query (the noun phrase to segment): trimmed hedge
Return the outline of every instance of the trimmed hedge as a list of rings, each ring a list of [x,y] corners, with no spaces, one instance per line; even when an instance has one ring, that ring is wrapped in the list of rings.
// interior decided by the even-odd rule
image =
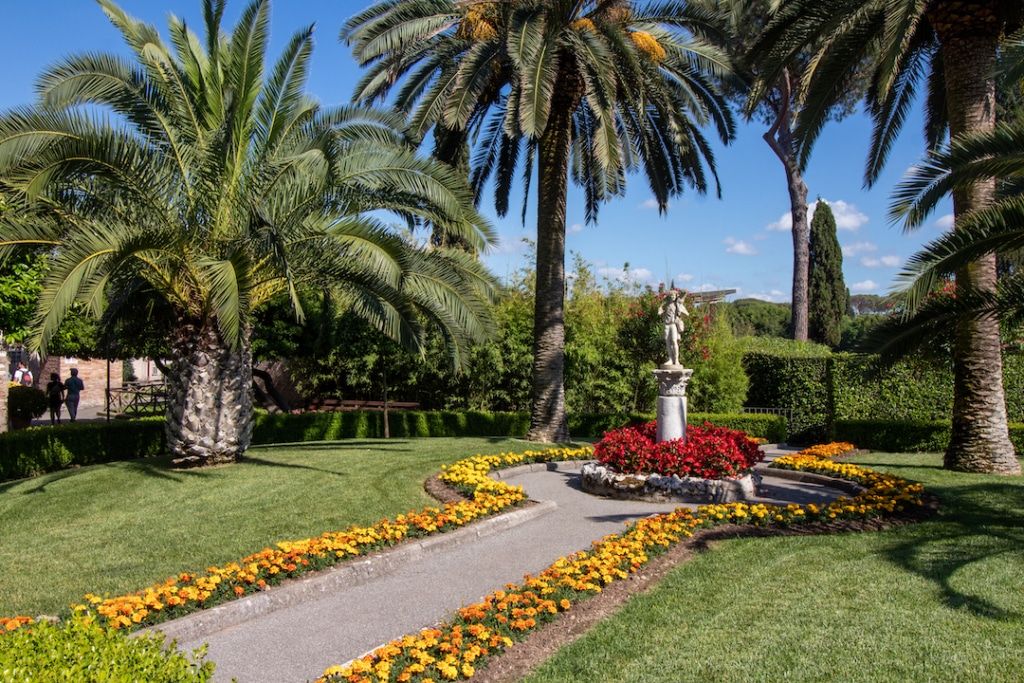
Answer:
[[[147,418],[128,422],[114,421],[107,423],[80,423],[51,427],[37,427],[0,434],[0,481],[4,481],[66,468],[70,466],[83,466],[160,455],[164,450],[165,438],[162,418]]]
[[[951,424],[947,421],[903,421],[869,420],[837,420],[834,429],[834,439],[841,441],[848,441],[861,448],[891,452],[944,452],[948,445],[951,435]],[[1024,423],[1011,423],[1009,431],[1010,438],[1015,447],[1018,456],[1024,456]]]
[[[918,423],[948,420],[952,412],[953,398],[952,366],[918,358],[911,358],[891,366],[882,366],[876,356],[846,353],[798,355],[791,350],[779,351],[752,351],[744,354],[744,366],[750,378],[747,406],[787,409],[792,415],[788,440],[795,443],[819,441],[831,438],[835,422],[849,420],[876,420]],[[1016,422],[1024,421],[1024,355],[1007,353],[1004,357],[1004,384],[1009,419]]]
[[[160,455],[165,450],[163,418],[146,418],[125,422],[80,423],[58,427],[40,427],[0,434],[0,482],[67,468]],[[253,445],[383,437],[383,413],[354,411],[331,413],[275,414],[257,413],[253,436]],[[529,415],[525,413],[491,413],[479,411],[394,411],[389,414],[390,435],[395,438],[477,436],[522,437],[529,427]],[[785,419],[769,415],[694,414],[689,415],[692,425],[708,421],[718,425],[742,430],[770,441],[782,441],[785,436]],[[605,431],[630,423],[652,420],[652,415],[579,415],[570,417],[570,432],[577,437],[599,436]]]

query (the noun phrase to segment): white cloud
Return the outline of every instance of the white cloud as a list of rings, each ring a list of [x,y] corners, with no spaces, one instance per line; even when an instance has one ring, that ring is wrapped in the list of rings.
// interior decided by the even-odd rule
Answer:
[[[878,248],[873,242],[862,241],[846,245],[842,247],[842,252],[844,257],[852,257],[862,253],[876,252]]]
[[[792,214],[788,212],[781,216],[777,221],[770,223],[765,228],[770,231],[790,231],[792,228]]]
[[[945,214],[935,221],[935,226],[943,230],[950,230],[954,225],[954,214]]]
[[[841,200],[831,201],[826,200],[833,212],[838,229],[855,231],[868,222],[869,220],[868,216],[857,209],[854,205]]]
[[[899,256],[891,255],[887,255],[879,258],[865,256],[861,260],[861,264],[865,267],[872,268],[885,267],[894,268],[899,266],[902,264],[902,260]]]
[[[514,255],[524,251],[528,240],[524,238],[508,240],[502,237],[494,248],[494,253],[499,254]]]
[[[659,209],[659,205],[657,200],[653,197],[646,200],[639,205],[639,208],[650,210],[655,210]],[[668,203],[666,208],[671,208],[671,203]]]
[[[746,298],[758,299],[758,300],[770,302],[782,302],[785,298],[785,293],[777,289],[773,289],[766,293],[762,292],[753,293],[746,295]]]
[[[577,223],[573,223],[568,229],[569,234],[574,234],[582,232],[584,228],[583,224]]]
[[[868,222],[870,218],[852,204],[842,200],[823,200],[831,207],[838,229],[855,231]],[[767,231],[792,231],[792,213],[786,212],[778,220],[767,225]],[[808,222],[812,221],[816,208],[816,202],[809,205],[808,216]]]
[[[675,276],[674,280],[681,282],[687,283],[691,282],[695,279],[694,275],[687,273],[680,273]]]
[[[869,293],[877,291],[879,285],[870,279],[852,284],[849,290],[853,293]]]
[[[756,249],[750,244],[742,240],[737,240],[731,237],[724,239],[724,243],[728,246],[726,250],[729,253],[748,256],[757,254]]]
[[[597,273],[601,276],[610,279],[628,283],[631,282],[651,282],[653,279],[653,272],[646,268],[632,268],[627,270],[623,268],[605,267],[597,268]]]

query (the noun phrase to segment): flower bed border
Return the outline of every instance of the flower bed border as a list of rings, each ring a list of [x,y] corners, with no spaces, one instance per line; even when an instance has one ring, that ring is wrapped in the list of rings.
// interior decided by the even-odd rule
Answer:
[[[91,594],[85,595],[85,603],[70,606],[70,613],[94,617],[102,624],[116,630],[133,630],[153,626],[268,589],[285,581],[339,565],[347,560],[397,545],[404,541],[418,539],[456,529],[515,507],[527,500],[521,488],[494,481],[485,475],[492,467],[507,467],[523,463],[589,459],[593,453],[590,445],[577,448],[557,448],[471,457],[444,468],[438,478],[464,497],[437,507],[429,507],[397,516],[366,527],[355,526],[309,539],[278,542],[274,548],[266,548],[239,561],[207,569],[205,574],[182,573],[134,593],[106,598]],[[0,617],[0,634],[29,626],[36,620],[28,616]]]
[[[536,576],[526,576],[522,584],[512,584],[485,597],[483,601],[463,607],[450,622],[403,637],[345,665],[329,667],[318,681],[322,683],[369,683],[373,681],[431,682],[472,678],[476,672],[474,664],[507,651],[517,641],[521,641],[589,597],[602,592],[603,587],[627,578],[648,564],[652,556],[661,555],[700,530],[739,524],[755,533],[806,533],[855,528],[873,528],[921,517],[934,509],[920,484],[858,466],[833,461],[803,452],[778,458],[772,465],[782,469],[827,473],[861,484],[865,489],[851,498],[842,497],[828,504],[776,505],[733,503],[702,506],[695,512],[685,508],[638,521],[622,534],[609,536],[594,544],[593,549],[562,558]],[[487,476],[473,466],[473,476]]]

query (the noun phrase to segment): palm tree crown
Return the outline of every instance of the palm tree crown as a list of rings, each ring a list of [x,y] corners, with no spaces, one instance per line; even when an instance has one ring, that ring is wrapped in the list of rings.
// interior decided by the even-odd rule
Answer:
[[[491,241],[490,229],[473,207],[469,185],[446,166],[417,157],[403,135],[404,121],[391,114],[354,107],[324,108],[304,94],[312,46],[312,27],[295,33],[272,69],[265,72],[270,2],[257,0],[247,6],[230,36],[220,30],[225,0],[204,0],[205,36],[200,38],[180,19],[170,17],[170,46],[164,43],[157,30],[128,16],[110,0],[98,1],[131,50],[131,60],[107,54],[74,55],[46,71],[38,81],[39,104],[0,116],[0,179],[16,210],[5,216],[0,239],[3,252],[27,245],[49,245],[55,253],[41,299],[37,345],[43,348],[75,300],[101,311],[108,299],[125,299],[132,291],[155,291],[170,304],[178,323],[177,349],[184,366],[198,336],[241,356],[246,365],[251,312],[275,296],[288,295],[301,318],[300,289],[336,290],[356,310],[391,335],[415,346],[419,320],[435,321],[445,329],[456,353],[487,329],[490,278],[473,259],[441,250],[424,250],[376,216],[383,209],[407,223],[427,221],[481,249]]]
[[[718,15],[680,2],[632,2],[625,0],[518,0],[514,2],[457,2],[453,0],[384,0],[353,17],[341,33],[367,71],[355,94],[358,101],[372,102],[393,95],[395,106],[409,116],[411,134],[422,139],[433,132],[436,155],[451,165],[467,167],[478,199],[493,178],[497,213],[507,213],[509,193],[521,171],[527,197],[535,172],[538,183],[537,226],[538,234],[535,339],[533,439],[566,438],[562,376],[564,357],[564,240],[568,174],[584,189],[586,221],[595,223],[601,202],[623,193],[628,172],[642,170],[662,211],[666,210],[670,198],[689,186],[705,192],[715,168],[711,147],[699,128],[712,123],[724,142],[733,136],[733,121],[713,78],[728,72],[728,60],[706,38],[721,31]]]

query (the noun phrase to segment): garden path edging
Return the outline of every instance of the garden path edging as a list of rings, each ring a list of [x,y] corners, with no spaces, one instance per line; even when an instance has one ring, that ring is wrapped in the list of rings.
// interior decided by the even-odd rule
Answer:
[[[133,636],[159,631],[170,639],[180,641],[199,640],[219,631],[278,610],[315,600],[333,590],[361,585],[394,569],[428,555],[469,541],[498,533],[543,516],[558,508],[554,501],[530,501],[530,505],[486,518],[449,532],[407,541],[393,547],[362,558],[352,559],[332,568],[304,577],[288,581],[272,588],[136,631]]]

